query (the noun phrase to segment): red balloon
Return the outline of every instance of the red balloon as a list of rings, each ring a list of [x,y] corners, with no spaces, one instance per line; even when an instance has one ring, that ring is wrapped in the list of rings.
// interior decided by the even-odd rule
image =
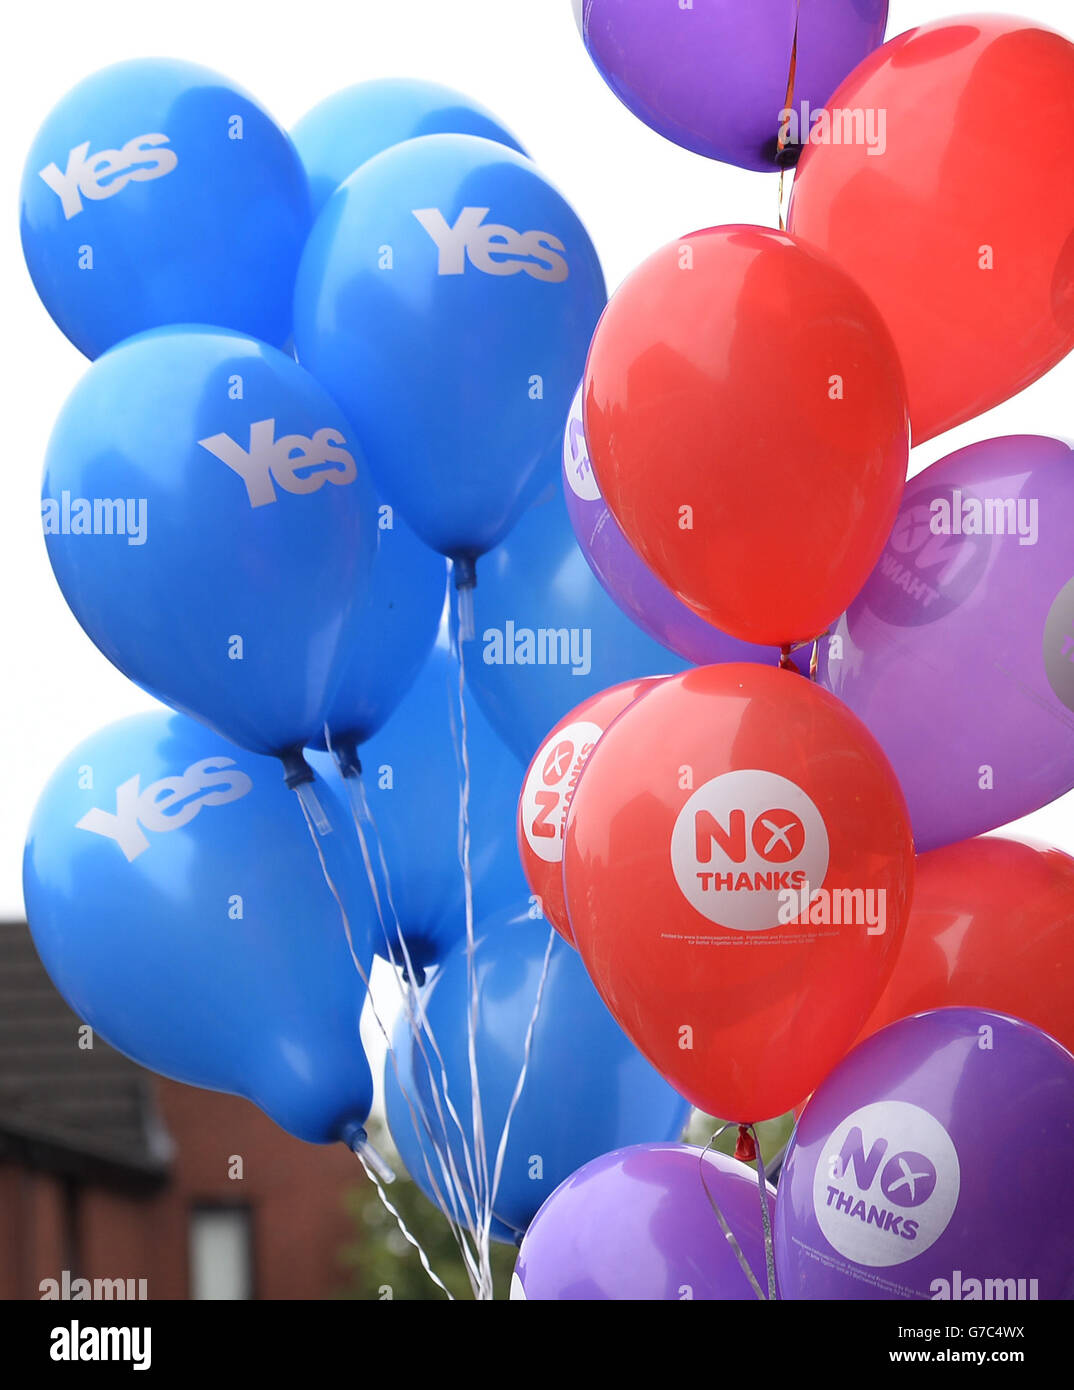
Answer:
[[[650,677],[619,684],[595,695],[579,704],[556,725],[535,755],[527,771],[518,803],[517,840],[521,862],[528,884],[541,903],[543,915],[569,944],[575,944],[568,920],[562,882],[562,864],[565,824],[578,782],[592,752],[603,733],[618,715],[663,678]]]
[[[850,1048],[889,977],[909,913],[914,861],[907,809],[898,783],[878,744],[849,709],[796,673],[744,663],[702,667],[665,680],[622,714],[599,741],[575,795],[567,825],[564,867],[567,904],[575,940],[597,988],[624,1031],[673,1086],[705,1112],[744,1123],[781,1115],[808,1095]]]
[[[1001,837],[981,837],[920,855],[911,914],[903,946],[890,982],[863,1031],[862,1038],[910,1014],[947,1006],[977,1007],[1012,1015],[1035,1025],[1074,1051],[1074,859],[1054,848]]]
[[[871,295],[892,331],[905,370],[915,444],[992,408],[1038,378],[1074,347],[1074,183],[1057,163],[1057,151],[1074,124],[1074,44],[1031,20],[997,16],[972,16],[924,25],[899,36],[862,62],[830,100],[830,109],[850,113],[865,138],[851,143],[817,143],[818,126],[798,166],[789,217],[792,232],[830,253]]]
[[[861,589],[887,540],[902,492],[909,452],[906,396],[894,344],[875,307],[839,267],[786,233],[740,225],[697,232],[651,256],[616,292],[597,327],[586,368],[584,418],[590,455],[603,497],[635,549],[677,596],[718,629],[755,644],[784,646],[822,634]]]

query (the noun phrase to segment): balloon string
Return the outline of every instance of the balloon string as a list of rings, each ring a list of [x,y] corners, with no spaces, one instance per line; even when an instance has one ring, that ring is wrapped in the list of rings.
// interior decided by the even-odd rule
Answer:
[[[526,1031],[522,1064],[499,1140],[493,1176],[490,1203],[494,1203],[499,1187],[513,1116],[524,1089],[530,1060],[533,1038],[541,1007],[555,939],[555,932],[550,928],[534,1005]]]
[[[448,1300],[455,1301],[453,1295],[433,1269],[424,1248],[408,1228],[401,1214],[388,1198],[379,1176],[362,1151],[356,1150],[356,1154],[367,1176],[373,1185],[384,1208],[396,1221],[399,1231],[407,1242],[417,1251],[420,1262],[425,1272],[433,1283],[444,1292]]]
[[[366,986],[372,1012],[384,1040],[399,1090],[407,1106],[412,1126],[421,1148],[423,1164],[437,1205],[446,1219],[476,1294],[476,1264],[463,1235],[463,1211],[467,1233],[475,1240],[476,1211],[472,1218],[467,1202],[467,1192],[457,1171],[451,1146],[447,1142],[448,1127],[440,1104],[440,1094],[434,1083],[430,1088],[447,1154],[441,1151],[419,1093],[416,1097],[417,1110],[402,1081],[391,1040],[373,1002],[369,977],[352,949],[352,959]],[[361,806],[376,838],[389,899],[395,920],[397,936],[413,979],[413,968],[391,894],[390,881],[382,844],[365,794],[360,769],[357,776],[342,775],[370,887],[388,950],[392,951],[379,893],[359,815]],[[417,1043],[430,1078],[434,1073],[425,1049],[422,1027],[427,1031],[430,1042],[440,1061],[446,1103],[462,1138],[468,1169],[472,1174],[463,1129],[447,1095],[443,1062],[420,996],[415,990],[421,1022],[415,1019],[411,990],[405,989],[397,969],[393,971],[413,1038]],[[423,1129],[439,1166],[447,1197],[443,1195],[420,1140]],[[332,754],[331,734],[325,725],[326,746]],[[397,964],[393,953],[392,964]]]
[[[716,1140],[733,1125],[726,1123],[713,1133],[699,1157],[699,1172],[706,1196],[723,1233],[758,1300],[766,1301],[765,1294],[742,1250],[740,1243],[734,1234],[714,1198],[707,1182],[705,1172],[707,1165],[706,1158]]]
[[[792,43],[787,90],[784,109],[789,112],[793,109],[797,72],[800,13],[800,0],[796,0],[795,22]],[[780,161],[778,197],[778,212],[779,230],[786,232],[786,226],[784,211],[784,194],[785,168]],[[777,160],[781,160],[785,147],[785,141],[781,130],[777,146]]]
[[[764,1239],[766,1269],[768,1288],[768,1299],[775,1302],[778,1298],[775,1270],[773,1237],[765,1166],[762,1158],[760,1139],[755,1125],[751,1124],[743,1126],[752,1136],[757,1162],[757,1169]]]
[[[407,1105],[416,1130],[418,1122],[413,1105],[399,1075],[397,1062],[388,1032],[373,1001],[370,978],[355,949],[349,918],[337,887],[329,870],[312,815],[305,801],[300,799],[310,838],[316,851],[325,882],[336,902],[353,964],[365,986],[371,1012],[385,1042],[386,1049],[396,1076],[397,1083]],[[382,1201],[388,1210],[394,1213],[394,1208],[387,1201],[379,1180],[371,1172],[364,1153],[357,1152],[364,1168],[377,1188]],[[429,1179],[440,1206],[451,1226],[452,1220],[426,1159],[425,1164]],[[443,1287],[439,1279],[434,1280]],[[430,1134],[430,1142],[435,1143]]]
[[[455,623],[453,635],[458,667],[458,695],[459,725],[452,728],[457,740],[461,768],[459,810],[459,856],[463,872],[465,899],[467,974],[469,997],[467,1016],[467,1045],[470,1075],[475,1159],[482,1180],[477,1195],[483,1206],[484,1218],[480,1232],[479,1253],[483,1277],[482,1298],[493,1299],[489,1232],[492,1212],[488,1156],[485,1138],[476,1048],[477,1019],[479,1002],[475,963],[474,903],[471,864],[471,831],[469,811],[471,784],[465,692],[465,658],[461,624],[465,615],[461,589],[457,587],[452,590]]]
[[[446,1158],[440,1152],[427,1118],[423,1114],[427,1136],[442,1167],[460,1227],[462,1223],[457,1214],[460,1206],[465,1215],[467,1231],[476,1240],[476,1210],[471,1218],[467,1195],[476,1191],[475,1176],[465,1132],[449,1094],[445,1063],[419,992],[405,989],[397,971],[395,976],[412,1036],[419,1050],[431,1083],[430,1090],[446,1148]],[[391,963],[398,969],[399,963],[389,934],[363,825],[367,825],[376,842],[388,900],[394,921],[396,940],[402,953],[407,979],[413,983],[418,978],[395,905],[383,846],[360,775],[344,778],[365,869]],[[461,1141],[470,1187],[466,1190],[456,1168],[452,1146],[447,1140],[448,1126],[441,1105],[441,1094]],[[435,1084],[433,1066],[425,1047],[426,1036],[439,1063],[440,1087]],[[450,1222],[452,1218],[442,1203],[441,1210]],[[418,1137],[416,1121],[412,1115]]]

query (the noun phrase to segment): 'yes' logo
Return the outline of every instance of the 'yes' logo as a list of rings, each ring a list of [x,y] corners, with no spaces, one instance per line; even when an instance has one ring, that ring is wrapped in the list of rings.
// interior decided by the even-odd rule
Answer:
[[[91,156],[89,140],[69,151],[66,169],[62,171],[54,161],[39,171],[39,175],[60,200],[66,221],[83,211],[83,200],[100,201],[114,196],[130,182],[150,181],[165,176],[177,167],[178,156],[169,145],[169,137],[158,132],[133,137],[120,150],[105,149]]]
[[[538,231],[518,232],[507,226],[483,222],[491,209],[465,207],[451,227],[438,209],[413,210],[413,214],[434,242],[439,252],[438,274],[442,276],[463,275],[467,260],[479,271],[494,276],[512,276],[523,272],[537,280],[552,283],[566,281],[569,273],[563,242],[549,233]]]
[[[189,824],[204,806],[223,805],[242,798],[253,788],[252,780],[235,765],[234,760],[224,757],[212,757],[193,763],[182,775],[162,778],[142,791],[138,774],[117,788],[115,813],[94,807],[77,822],[77,828],[114,840],[128,861],[132,862],[151,846],[146,831],[157,834],[170,832]]]
[[[838,1253],[856,1264],[875,1268],[898,1265],[926,1251],[945,1231],[957,1206],[961,1176],[957,1152],[947,1131],[929,1112],[908,1102],[890,1101],[869,1104],[848,1115],[822,1145],[813,1178],[813,1209],[823,1236]]]
[[[794,782],[768,771],[743,769],[719,775],[698,787],[681,808],[672,831],[670,853],[672,868],[680,891],[697,911],[716,924],[738,931],[766,931],[780,923],[781,895],[789,890],[802,891],[806,884],[822,885],[828,872],[830,848],[826,825],[814,801]]]
[[[311,494],[329,482],[340,486],[352,483],[357,475],[355,460],[344,446],[345,440],[339,433],[329,428],[318,429],[311,438],[297,434],[275,437],[275,419],[266,419],[250,425],[248,448],[244,448],[224,432],[197,442],[238,474],[246,485],[250,506],[255,508],[274,503],[277,497],[274,484],[293,494]]]

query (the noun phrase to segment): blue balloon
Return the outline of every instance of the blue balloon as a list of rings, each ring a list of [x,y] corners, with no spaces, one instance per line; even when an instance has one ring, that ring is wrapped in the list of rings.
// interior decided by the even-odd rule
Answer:
[[[494,728],[526,766],[552,727],[581,701],[613,685],[643,676],[677,674],[690,665],[641,631],[605,593],[578,546],[558,479],[547,498],[530,508],[504,542],[483,561],[480,580],[474,592],[475,640],[464,644],[467,684]]]
[[[428,545],[460,563],[459,586],[471,585],[473,561],[503,538],[529,502],[542,492],[606,291],[596,253],[576,214],[527,158],[501,145],[471,136],[431,135],[393,147],[364,164],[332,196],[315,224],[302,259],[296,286],[295,337],[298,358],[332,391],[360,433],[377,484]]]
[[[683,1130],[691,1109],[638,1052],[607,1011],[576,952],[553,933],[549,967],[533,1036],[526,1080],[512,1120],[493,1212],[504,1227],[523,1233],[547,1196],[583,1164],[609,1151],[637,1143],[674,1140]],[[477,1075],[490,1176],[524,1057],[525,1041],[552,928],[523,911],[503,911],[483,924],[475,954],[475,970],[480,999],[476,1037]],[[423,1046],[433,1062],[431,1072],[403,1013],[392,1036],[398,1080],[390,1056],[385,1067],[386,1110],[392,1138],[412,1179],[430,1196],[425,1157],[444,1190],[429,1132],[445,1155],[448,1143],[439,1122],[432,1089],[441,1087],[439,1063],[426,1040]],[[473,1154],[473,1130],[467,1023],[469,996],[465,942],[455,948],[423,992],[423,1004],[444,1063],[448,1092]],[[440,1095],[457,1172],[466,1175],[464,1146]],[[419,1098],[430,1128],[417,1133],[403,1094]]]
[[[384,875],[374,839],[370,855],[394,953],[401,964],[406,964],[398,947],[388,897],[390,893],[412,964],[419,971],[444,957],[466,933],[465,885],[459,852],[459,793],[461,774],[458,737],[458,666],[444,629],[423,670],[383,729],[359,749],[364,788],[389,873]],[[467,744],[470,778],[471,871],[476,920],[527,895],[528,890],[518,857],[515,828],[516,810],[524,769],[471,701],[467,698]],[[332,776],[331,762],[313,755],[311,762],[325,778]],[[391,958],[382,930],[375,939],[378,954]]]
[[[117,1049],[157,1072],[186,1083],[249,1097],[290,1133],[314,1143],[358,1139],[372,1100],[372,1081],[358,1032],[366,990],[349,954],[345,933],[294,796],[284,787],[274,762],[229,746],[219,735],[184,717],[157,710],[110,725],[81,744],[63,761],[47,785],[34,812],[23,864],[27,917],[41,960],[70,1007]],[[370,923],[351,914],[351,931],[363,969],[371,956]],[[317,792],[333,821],[342,825],[343,813],[330,787],[317,784]],[[337,857],[354,852],[340,835],[330,835]]]
[[[138,59],[107,67],[79,83],[50,113],[30,149],[21,186],[21,238],[30,275],[49,313],[69,339],[91,359],[127,336],[167,323],[194,322],[225,326],[280,346],[290,337],[293,282],[312,216],[305,170],[288,136],[256,101],[227,79],[198,65],[167,59]]]
[[[492,113],[463,94],[434,82],[405,79],[382,79],[361,83],[330,95],[306,114],[292,129],[292,137],[309,179],[315,217],[338,186],[365,162],[396,144],[430,134],[464,134],[493,140],[525,155],[526,151]]]
[[[447,568],[443,558],[420,542],[401,518],[394,516],[390,526],[378,526],[376,551],[368,581],[358,589],[347,625],[346,651],[341,676],[325,718],[334,751],[350,756],[386,722],[426,663],[440,624],[447,582]],[[325,747],[324,733],[313,741],[316,747]]]
[[[265,344],[215,328],[152,330],[122,343],[93,364],[63,408],[49,444],[41,509],[49,556],[63,593],[86,633],[122,672],[169,705],[202,718],[235,743],[261,753],[281,754],[304,745],[320,730],[347,651],[347,621],[356,595],[367,582],[377,544],[377,500],[352,429],[325,391],[293,360]]]

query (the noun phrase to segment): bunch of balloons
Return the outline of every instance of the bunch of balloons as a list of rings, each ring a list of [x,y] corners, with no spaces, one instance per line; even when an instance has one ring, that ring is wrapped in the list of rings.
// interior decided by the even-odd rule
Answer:
[[[905,482],[910,447],[1005,401],[1074,348],[1074,194],[1055,195],[1043,151],[1057,111],[1074,117],[1074,44],[1030,21],[994,18],[928,24],[881,46],[886,4],[649,6],[638,0],[588,0],[576,13],[589,56],[621,102],[660,134],[700,154],[760,171],[798,167],[785,231],[733,224],[685,235],[648,258],[615,293],[597,328],[564,434],[563,489],[581,552],[624,614],[698,668],[589,695],[555,722],[530,763],[518,805],[518,844],[529,883],[629,1037],[693,1105],[741,1125],[738,1157],[753,1157],[756,1122],[793,1109],[800,1120],[781,1167],[773,1231],[766,1202],[711,1168],[713,1155],[675,1146],[626,1147],[583,1166],[547,1200],[522,1241],[513,1297],[540,1298],[1074,1298],[1074,1211],[1065,1193],[1074,1101],[1074,1020],[1070,989],[1071,861],[1055,849],[977,836],[1040,807],[1074,787],[1071,445],[1032,434],[972,444]],[[965,150],[963,131],[1015,100],[1021,116],[992,145]]]
[[[369,82],[327,98],[288,133],[232,81],[189,63],[139,59],[98,72],[69,93],[47,118],[27,157],[21,211],[26,262],[46,309],[91,363],[61,412],[47,447],[42,524],[55,578],[84,631],[112,663],[170,709],[105,728],[67,756],[40,797],[24,856],[27,913],[38,949],[57,986],[81,1016],[122,1051],[171,1078],[246,1095],[302,1140],[348,1143],[380,1178],[389,1175],[364,1135],[374,1091],[358,1024],[366,1008],[388,1033],[400,1015],[391,1073],[413,1077],[398,1093],[433,1164],[469,1167],[471,1183],[441,1190],[449,1218],[468,1200],[469,1259],[479,1287],[487,1277],[488,1203],[518,1236],[538,1204],[574,1167],[621,1143],[676,1140],[689,1108],[622,1035],[569,948],[553,961],[532,1057],[524,962],[540,961],[552,935],[522,876],[512,830],[522,764],[550,723],[583,694],[686,665],[619,614],[579,555],[558,487],[562,429],[606,295],[597,254],[573,210],[494,115],[447,87],[405,80]],[[521,1158],[494,1175],[477,1143],[505,1118],[495,1108],[529,1074],[514,1134],[526,1146],[559,1096],[565,1018],[594,1042],[573,1070],[579,1091],[557,1137],[544,1134],[538,1183]],[[442,1046],[447,1057],[478,1047],[486,1091],[468,1135],[429,1131],[440,1109],[410,1055]],[[437,1023],[459,978],[469,1000],[477,940],[492,973],[481,1005]],[[536,634],[585,631],[558,666],[519,648]],[[436,1078],[452,1111],[472,1079],[452,1065]],[[482,578],[480,641],[471,638],[478,570]]]
[[[117,1047],[166,1075],[248,1096],[301,1139],[350,1144],[378,1182],[387,1174],[364,1134],[373,1088],[358,1029],[365,1009],[388,1041],[383,1088],[390,1132],[409,1174],[449,1220],[476,1297],[491,1297],[490,1240],[521,1243],[512,1297],[531,1299],[1074,1298],[1072,950],[1074,863],[1058,851],[983,835],[1074,788],[1074,503],[1071,444],[1030,434],[972,444],[906,481],[912,445],[974,417],[1042,375],[1074,346],[1074,191],[1051,178],[1051,141],[1074,120],[1074,44],[1028,19],[940,20],[883,43],[887,0],[715,0],[701,7],[588,0],[575,13],[595,68],[632,114],[688,150],[759,172],[797,169],[786,228],[728,224],[687,233],[647,258],[607,301],[598,256],[574,211],[494,115],[447,88],[409,81],[369,82],[326,99],[288,133],[223,77],[183,63],[138,60],[94,75],[59,103],[31,148],[21,200],[25,256],[46,308],[92,363],[62,411],[47,450],[41,513],[53,572],[84,631],[121,671],[172,708],[106,729],[70,754],[41,796],[26,852],[27,913],[43,961],[73,1007]],[[739,1129],[736,1160],[680,1141],[691,1105]],[[754,1126],[793,1110],[799,1120],[773,1189]]]

